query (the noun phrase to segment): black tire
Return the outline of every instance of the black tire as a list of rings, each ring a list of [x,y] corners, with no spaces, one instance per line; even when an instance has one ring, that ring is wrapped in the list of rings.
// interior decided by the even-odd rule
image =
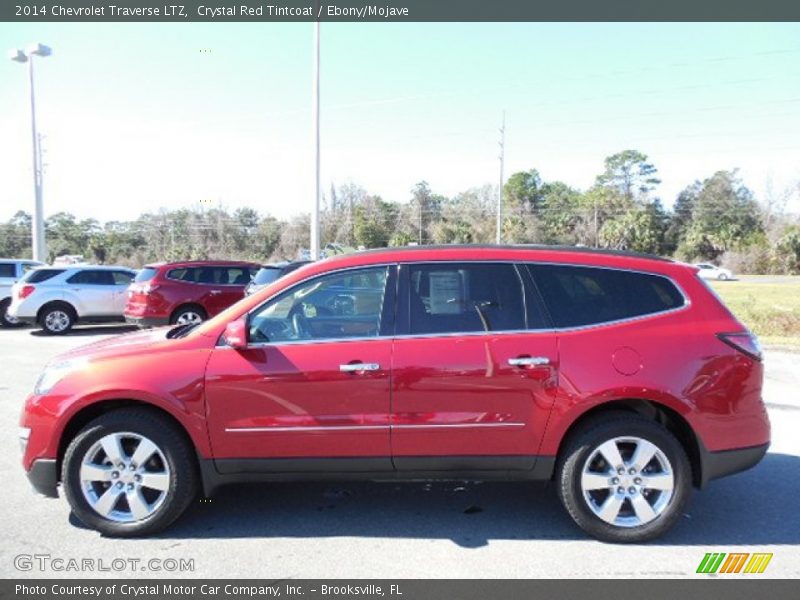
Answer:
[[[77,317],[75,310],[68,304],[60,302],[55,302],[45,306],[40,310],[38,321],[40,326],[45,333],[49,335],[63,335],[69,332],[75,324]]]
[[[0,326],[6,328],[13,328],[20,327],[22,324],[19,322],[15,322],[9,321],[7,315],[7,311],[9,307],[11,302],[10,297],[0,301]]]
[[[197,315],[202,322],[208,318],[206,311],[201,306],[195,305],[185,305],[178,308],[170,317],[170,324],[174,325],[177,324],[182,324],[181,321],[187,316],[192,314]]]
[[[678,440],[667,430],[656,422],[632,413],[614,412],[599,417],[589,422],[571,435],[559,457],[556,472],[557,489],[561,502],[576,524],[590,535],[602,541],[617,543],[639,543],[657,538],[673,527],[682,514],[691,494],[692,478],[691,466],[684,449]],[[611,523],[604,520],[592,510],[582,488],[581,481],[584,467],[603,443],[617,438],[637,438],[653,443],[669,462],[673,479],[672,495],[655,518],[642,524],[626,526]],[[661,492],[649,489],[642,493],[637,491],[645,500],[654,499],[657,505]],[[632,499],[624,500],[619,515],[633,510]],[[599,489],[597,493],[611,495],[615,492]],[[648,473],[638,473],[646,480]],[[637,513],[630,518],[639,518]],[[612,477],[617,474],[610,471]],[[629,489],[620,487],[616,490]]]
[[[157,533],[170,525],[185,511],[195,498],[199,488],[196,458],[193,447],[183,431],[165,417],[150,409],[132,408],[123,408],[105,414],[88,423],[70,443],[64,457],[62,469],[63,488],[74,513],[83,523],[109,537],[128,537],[145,536]],[[88,501],[83,489],[80,474],[83,461],[101,439],[111,434],[124,432],[141,436],[153,442],[160,453],[156,458],[159,462],[163,458],[168,470],[168,486],[153,512],[142,519],[123,522],[104,517],[96,511]],[[108,483],[109,488],[120,483]],[[128,506],[126,497],[122,506]],[[134,511],[128,509],[132,517]]]

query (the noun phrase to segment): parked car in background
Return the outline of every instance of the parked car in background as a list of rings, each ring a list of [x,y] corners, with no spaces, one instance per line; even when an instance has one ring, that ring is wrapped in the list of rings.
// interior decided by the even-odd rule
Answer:
[[[12,286],[28,271],[33,268],[45,264],[40,262],[26,259],[0,259],[0,326],[5,327],[12,327],[19,324],[18,320],[8,315],[7,310],[11,302]]]
[[[311,262],[310,260],[301,260],[297,261],[267,264],[262,266],[255,275],[252,280],[245,288],[245,296],[249,296],[265,287],[278,279]]]
[[[700,278],[710,280],[730,280],[734,279],[734,275],[730,270],[719,267],[710,263],[698,263],[694,265],[699,269],[698,274]]]
[[[84,256],[82,255],[60,255],[55,258],[53,262],[53,266],[62,266],[79,265],[88,264]]]
[[[20,425],[24,469],[36,490],[56,497],[59,483],[78,520],[108,536],[152,535],[177,519],[202,491],[207,497],[219,486],[247,481],[389,479],[507,479],[551,481],[570,517],[589,535],[610,542],[643,542],[662,535],[685,516],[692,488],[756,465],[768,450],[771,428],[761,395],[763,368],[758,341],[697,276],[695,267],[669,260],[621,252],[559,248],[426,246],[349,254],[317,262],[283,278],[205,323],[129,335],[76,349],[51,361],[27,400]],[[726,487],[693,513],[695,527],[703,528],[704,511],[725,515]],[[157,273],[191,268],[169,266]]]
[[[179,262],[149,264],[142,268],[129,289],[124,312],[126,321],[145,327],[179,324],[197,323],[212,317],[244,297],[244,289],[261,266],[256,263],[241,261],[183,261]]]
[[[47,334],[59,335],[66,333],[78,322],[105,322],[122,321],[127,289],[136,273],[133,269],[114,266],[80,265],[76,266],[44,266],[31,269],[12,289],[12,301],[8,310],[10,316],[22,322],[40,326]]]

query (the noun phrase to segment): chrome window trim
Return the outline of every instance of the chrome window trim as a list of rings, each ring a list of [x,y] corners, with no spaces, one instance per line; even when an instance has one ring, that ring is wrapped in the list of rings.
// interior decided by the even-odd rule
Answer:
[[[475,336],[567,333],[639,321],[667,315],[687,310],[692,306],[692,302],[678,282],[666,275],[650,271],[618,267],[567,262],[539,261],[463,259],[443,259],[439,260],[405,261],[380,263],[345,267],[309,276],[278,292],[247,313],[247,318],[277,296],[316,277],[337,273],[374,267],[384,267],[423,264],[452,263],[484,263],[522,265],[534,264],[539,265],[593,268],[628,272],[659,277],[665,279],[676,288],[684,300],[684,304],[674,308],[647,314],[579,326],[497,331],[481,331],[392,335],[383,335],[364,337],[336,338],[317,340],[303,340],[276,342],[261,342],[248,344],[247,348],[259,348],[271,346],[329,343],[353,342],[374,340],[415,339]],[[231,348],[223,344],[219,347]]]

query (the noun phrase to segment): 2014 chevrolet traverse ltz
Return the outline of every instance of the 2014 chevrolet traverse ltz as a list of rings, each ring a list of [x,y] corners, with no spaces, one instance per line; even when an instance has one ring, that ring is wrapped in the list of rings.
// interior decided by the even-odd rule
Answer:
[[[48,364],[25,405],[21,423],[25,470],[37,491],[56,497],[59,482],[77,517],[108,536],[150,535],[174,522],[199,492],[210,494],[220,485],[252,480],[347,479],[484,479],[552,480],[568,513],[587,533],[606,541],[639,542],[662,535],[679,519],[694,487],[755,465],[766,453],[771,431],[761,395],[762,367],[759,343],[697,276],[697,267],[641,255],[563,248],[450,246],[370,251],[314,262],[290,274],[206,322],[120,336],[67,353]]]

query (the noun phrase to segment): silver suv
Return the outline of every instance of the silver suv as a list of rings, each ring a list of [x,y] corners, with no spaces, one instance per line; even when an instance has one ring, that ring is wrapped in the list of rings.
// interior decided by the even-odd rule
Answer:
[[[12,327],[19,324],[17,320],[7,315],[7,310],[11,302],[11,291],[12,287],[26,272],[35,267],[43,265],[43,263],[27,259],[0,259],[0,326],[5,327]]]
[[[12,289],[12,300],[8,310],[10,317],[26,323],[38,325],[47,333],[57,335],[67,333],[76,322],[97,322],[124,321],[123,312],[126,301],[126,291],[135,276],[135,271],[124,267],[110,266],[77,265],[60,267],[40,267],[29,271]]]

